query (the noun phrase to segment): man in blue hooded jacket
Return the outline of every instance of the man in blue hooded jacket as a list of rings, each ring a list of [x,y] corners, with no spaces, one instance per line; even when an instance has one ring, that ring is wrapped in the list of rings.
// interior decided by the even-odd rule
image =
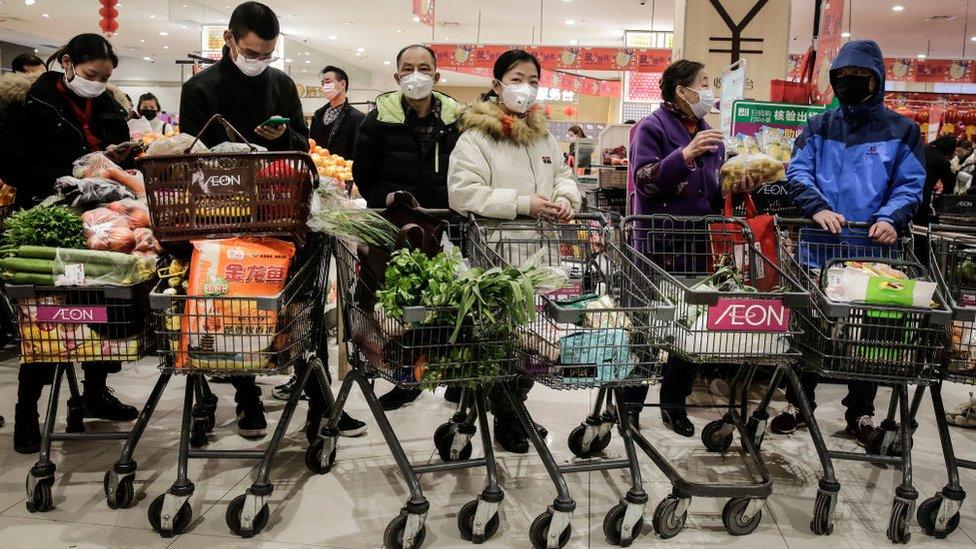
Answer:
[[[839,235],[846,221],[872,223],[867,236],[880,245],[892,244],[908,226],[920,203],[926,176],[923,144],[917,123],[884,107],[885,66],[882,53],[876,42],[864,40],[845,43],[831,65],[830,82],[841,107],[810,119],[795,145],[794,154],[787,173],[790,193],[796,205],[826,231]],[[847,432],[863,444],[874,429],[872,418],[877,385],[869,382],[850,382],[848,386],[848,396],[841,402],[846,408]],[[799,399],[788,390],[787,399],[790,404],[770,423],[772,432],[789,434],[804,422],[795,405]],[[802,384],[811,406],[815,406],[814,393],[817,383],[816,375],[808,374],[803,377]]]

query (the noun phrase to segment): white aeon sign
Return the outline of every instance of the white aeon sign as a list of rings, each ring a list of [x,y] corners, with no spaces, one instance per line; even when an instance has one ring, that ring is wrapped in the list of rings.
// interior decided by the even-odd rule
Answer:
[[[709,307],[707,329],[711,331],[775,332],[787,332],[789,324],[789,309],[784,306],[781,300],[740,298],[719,298],[717,304]]]

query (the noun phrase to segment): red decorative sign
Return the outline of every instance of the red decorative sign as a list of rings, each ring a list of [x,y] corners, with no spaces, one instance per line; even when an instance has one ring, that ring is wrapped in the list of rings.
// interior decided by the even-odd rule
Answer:
[[[36,322],[47,323],[74,324],[104,324],[108,323],[107,307],[89,306],[37,306]]]
[[[604,80],[569,74],[556,71],[543,70],[539,83],[540,87],[573,92],[579,94],[606,97],[619,97],[621,92],[621,82]],[[443,67],[449,71],[480,76],[487,78],[492,78],[492,69],[476,67]]]
[[[413,0],[413,14],[418,17],[420,22],[433,28],[435,20],[435,0]]]
[[[815,103],[830,104],[834,95],[829,79],[829,68],[841,47],[844,9],[845,5],[845,0],[827,0],[822,6],[820,27],[818,37],[816,60],[814,71],[814,83],[813,98]]]
[[[662,72],[671,63],[671,50],[663,49],[616,48],[608,47],[581,47],[571,46],[561,47],[547,46],[543,47],[516,45],[433,44],[431,48],[435,51],[438,67],[450,69],[459,67],[472,68],[492,68],[498,57],[510,49],[524,49],[537,57],[543,68],[553,70],[604,70],[646,72]]]
[[[717,304],[709,307],[708,313],[707,330],[712,331],[765,332],[785,333],[788,329],[790,312],[783,304],[781,300],[741,298],[719,298]]]
[[[923,60],[915,58],[885,58],[886,80],[891,81],[969,83],[976,83],[976,61],[960,59],[937,59]],[[794,81],[800,77],[802,54],[790,54],[788,65],[788,78]]]

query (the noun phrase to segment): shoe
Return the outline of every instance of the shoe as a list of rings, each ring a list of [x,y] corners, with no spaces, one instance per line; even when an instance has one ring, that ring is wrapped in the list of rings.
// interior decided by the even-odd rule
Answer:
[[[548,436],[548,431],[545,427],[538,423],[533,421],[533,425],[536,430],[541,438],[544,439]]]
[[[689,419],[686,413],[682,411],[667,410],[661,409],[662,419],[666,426],[678,435],[686,437],[690,437],[694,436],[695,428],[693,424]]]
[[[24,406],[20,404],[15,404],[15,413],[13,443],[14,449],[17,453],[26,454],[35,454],[39,452],[41,439],[40,429],[38,421],[38,414],[36,406]]]
[[[458,404],[461,398],[463,390],[461,386],[453,385],[446,388],[444,395],[444,399],[448,402]]]
[[[875,429],[871,416],[865,415],[861,415],[855,423],[848,423],[846,430],[846,432],[856,439],[857,443],[862,446],[866,446],[869,439]]]
[[[84,414],[86,418],[116,421],[133,421],[138,417],[139,411],[134,407],[122,403],[115,397],[111,388],[104,386],[93,388],[86,387],[84,394]]]
[[[773,433],[780,434],[792,434],[799,428],[806,426],[806,422],[799,410],[791,404],[787,404],[787,406],[775,417],[770,421],[770,429]]]
[[[263,404],[259,398],[246,402],[237,404],[236,410],[239,435],[244,438],[261,438],[266,435],[267,427]]]
[[[717,377],[710,380],[708,387],[709,392],[714,396],[727,399],[730,397],[731,393],[730,386],[725,378]]]
[[[506,451],[519,454],[524,454],[528,452],[529,444],[525,432],[521,427],[516,417],[512,416],[502,417],[503,418],[496,417],[494,421],[494,433],[495,441],[499,443]]]
[[[342,412],[337,427],[340,436],[345,437],[357,437],[365,434],[367,430],[367,426],[365,423],[350,416],[344,412]]]
[[[286,401],[290,398],[292,393],[298,382],[297,375],[293,375],[286,383],[277,386],[272,389],[272,396],[279,400]],[[301,400],[308,400],[307,396],[303,393],[300,397]]]
[[[951,425],[967,428],[976,428],[976,398],[971,391],[969,400],[963,402],[958,405],[951,411],[946,413],[946,420]]]
[[[407,389],[395,387],[384,395],[380,396],[378,400],[383,410],[388,411],[395,410],[417,399],[420,395],[422,391],[418,389]]]

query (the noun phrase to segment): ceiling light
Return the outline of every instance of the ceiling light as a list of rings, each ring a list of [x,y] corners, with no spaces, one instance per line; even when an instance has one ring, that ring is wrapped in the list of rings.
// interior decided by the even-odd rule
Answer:
[[[896,5],[892,6],[892,11],[899,12],[900,12],[904,10],[904,6],[900,5]]]
[[[567,19],[565,22],[566,25],[571,26],[575,25],[576,24],[575,20],[571,19]]]
[[[164,50],[168,50],[171,48],[167,45],[164,45],[163,48]]]
[[[30,6],[35,4],[35,0],[24,0],[25,5]]]
[[[383,63],[384,65],[388,66],[392,64],[391,61],[387,60],[384,60]]]
[[[155,14],[151,14],[150,13],[149,18],[154,19],[156,18],[156,15]]]
[[[403,30],[401,29],[397,29],[397,34],[402,34],[403,32]]]
[[[347,22],[349,21],[343,23],[344,26],[351,26],[351,22]]]
[[[334,41],[338,40],[339,37],[335,35],[330,35],[328,37],[330,41]]]
[[[576,45],[578,44],[578,40],[576,39],[570,39],[569,43],[572,45]]]
[[[181,29],[186,29],[189,28],[185,25],[181,25]]]
[[[145,39],[140,39],[140,43],[144,43],[146,42]]]
[[[292,63],[293,61],[294,60],[290,58],[286,58],[285,61],[287,63]]]
[[[152,58],[147,56],[142,58],[144,59],[142,60],[149,62],[153,61],[152,60]]]
[[[358,53],[364,53],[365,51],[365,49],[361,47],[360,47],[356,49],[357,54]]]
[[[420,17],[416,15],[414,15],[412,19],[414,21],[412,22],[419,23],[420,21]]]
[[[928,56],[925,54],[919,54],[918,53],[917,58],[922,59],[924,59]]]
[[[161,36],[168,36],[169,33],[166,31],[159,31],[158,35],[159,34]]]
[[[182,4],[181,6],[182,8],[186,8],[188,7],[187,4]]]
[[[840,36],[846,38],[851,36],[852,35],[848,32],[842,32]]]
[[[449,37],[444,37],[444,40],[449,42],[450,40],[451,42],[451,38]]]
[[[43,13],[40,15],[44,18],[49,18],[50,16],[51,15],[47,13]]]
[[[448,82],[446,78],[441,78],[440,83],[442,84],[446,84]]]
[[[307,71],[307,69],[302,69],[301,71],[302,73],[306,73]]]
[[[311,64],[311,60],[305,60],[306,65],[307,64]]]

